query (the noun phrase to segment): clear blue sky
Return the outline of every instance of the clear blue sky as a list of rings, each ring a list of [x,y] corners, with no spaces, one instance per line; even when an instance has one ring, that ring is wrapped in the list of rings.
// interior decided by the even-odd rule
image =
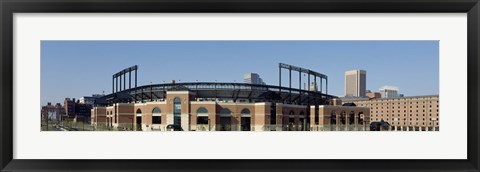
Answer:
[[[439,41],[434,41],[41,41],[41,102],[43,106],[48,102],[63,102],[65,97],[76,98],[102,92],[111,93],[111,82],[113,74],[129,66],[138,65],[138,85],[167,82],[173,80],[184,82],[204,81],[233,82],[243,82],[243,74],[251,72],[258,73],[268,85],[278,85],[278,63],[281,62],[307,68],[325,74],[329,77],[329,93],[338,96],[344,96],[344,71],[355,69],[362,69],[367,71],[367,89],[377,91],[381,86],[390,85],[399,87],[400,92],[406,96],[438,94],[439,90]],[[283,85],[287,86],[288,70],[283,70]],[[291,84],[298,88],[298,74],[292,74],[294,80]],[[303,77],[302,82],[307,81]]]

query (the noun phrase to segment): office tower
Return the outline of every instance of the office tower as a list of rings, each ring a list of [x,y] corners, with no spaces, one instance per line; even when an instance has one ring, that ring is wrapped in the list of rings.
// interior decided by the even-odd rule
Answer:
[[[353,70],[345,72],[345,97],[365,97],[366,89],[366,71],[364,70]]]
[[[252,84],[256,84],[265,85],[265,84],[258,74],[256,73],[246,73],[248,74],[244,74],[244,82],[247,83]]]
[[[400,97],[398,93],[398,87],[392,86],[384,86],[380,88],[379,91],[381,95],[381,98],[393,98]]]

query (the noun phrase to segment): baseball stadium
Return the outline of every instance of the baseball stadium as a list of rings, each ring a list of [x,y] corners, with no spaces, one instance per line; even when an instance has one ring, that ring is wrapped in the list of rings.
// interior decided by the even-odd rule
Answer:
[[[174,82],[159,84],[137,85],[138,67],[137,65],[122,70],[112,76],[112,93],[96,99],[95,104],[91,111],[91,125],[95,127],[123,131],[361,131],[368,130],[370,122],[370,111],[368,107],[358,107],[353,104],[339,104],[334,100],[338,97],[328,94],[328,76],[312,70],[283,63],[278,63],[279,85],[273,85],[223,82]],[[292,88],[292,74],[300,76],[308,76],[305,82],[309,83],[309,88],[301,89],[302,77],[298,77],[298,88]],[[288,80],[288,86],[282,86],[282,79]],[[282,71],[288,73],[288,78],[282,78]]]

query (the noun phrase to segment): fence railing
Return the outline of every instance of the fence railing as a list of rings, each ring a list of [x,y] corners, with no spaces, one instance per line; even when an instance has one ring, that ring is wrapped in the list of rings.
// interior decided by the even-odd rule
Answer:
[[[370,131],[370,126],[360,125],[315,125],[311,126],[295,125],[245,125],[217,124],[199,124],[195,125],[191,125],[187,130],[194,131]],[[166,125],[154,125],[143,126],[130,123],[109,124],[107,123],[97,123],[91,124],[80,121],[77,122],[73,121],[41,121],[41,131],[173,131],[173,129],[167,129]],[[400,127],[386,127],[380,130],[383,131],[439,131],[439,127],[416,127],[406,126]]]

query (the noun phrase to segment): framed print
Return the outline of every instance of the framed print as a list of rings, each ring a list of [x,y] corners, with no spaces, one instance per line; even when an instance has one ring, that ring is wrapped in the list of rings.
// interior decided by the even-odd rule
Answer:
[[[46,171],[55,170],[110,171],[120,170],[135,171],[228,171],[360,171],[383,170],[418,171],[478,171],[478,118],[477,114],[478,38],[478,1],[342,1],[334,2],[318,0],[296,2],[292,1],[161,1],[2,1],[2,27],[1,150],[2,171]]]

